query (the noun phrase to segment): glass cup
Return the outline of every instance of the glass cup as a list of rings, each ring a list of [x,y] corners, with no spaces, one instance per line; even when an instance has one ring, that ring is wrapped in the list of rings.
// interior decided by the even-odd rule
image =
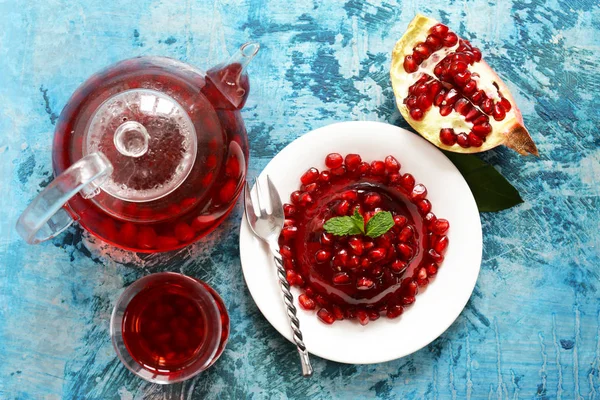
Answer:
[[[113,345],[119,358],[128,369],[138,376],[153,383],[166,384],[181,382],[194,376],[210,367],[221,355],[227,342],[229,331],[229,318],[223,302],[217,293],[202,281],[178,273],[164,272],[148,275],[138,280],[128,287],[119,298],[112,312],[110,330]]]

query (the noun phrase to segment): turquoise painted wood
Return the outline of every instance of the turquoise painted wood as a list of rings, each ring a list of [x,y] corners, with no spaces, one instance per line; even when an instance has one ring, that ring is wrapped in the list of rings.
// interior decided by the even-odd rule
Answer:
[[[472,0],[441,2],[388,0],[308,1],[247,0],[181,1],[2,0],[0,8],[0,399],[122,399],[203,398],[211,399],[316,398],[441,399],[600,398],[599,353],[600,146],[598,100],[600,89],[600,7],[596,0]],[[265,321],[245,289],[238,253],[239,205],[226,223],[204,241],[172,256],[110,258],[75,227],[51,242],[35,247],[24,244],[13,229],[16,218],[36,193],[51,180],[51,142],[56,119],[73,90],[90,74],[116,61],[138,55],[166,55],[206,68],[221,60],[249,39],[260,41],[263,49],[250,67],[252,90],[244,115],[251,138],[250,176],[256,176],[277,151],[309,130],[342,120],[377,120],[408,127],[395,108],[388,75],[391,49],[417,11],[439,18],[476,44],[512,89],[540,151],[540,158],[524,158],[504,148],[484,154],[520,191],[526,203],[501,213],[483,214],[484,250],[482,270],[472,299],[454,325],[436,341],[416,354],[386,364],[363,366],[343,365],[314,358],[315,376],[308,380],[299,377],[296,350]],[[108,323],[112,305],[125,286],[144,274],[162,270],[179,271],[208,281],[223,297],[231,315],[231,339],[222,358],[210,370],[186,384],[165,387],[148,384],[129,373],[116,358],[109,339]],[[368,342],[358,350],[369,352]]]

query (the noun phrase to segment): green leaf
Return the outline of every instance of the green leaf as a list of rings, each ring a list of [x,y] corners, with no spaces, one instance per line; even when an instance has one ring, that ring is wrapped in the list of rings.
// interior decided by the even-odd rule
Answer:
[[[368,221],[366,229],[366,235],[370,237],[375,238],[380,236],[384,234],[395,225],[394,220],[392,214],[388,211],[382,211],[377,213]]]
[[[359,207],[355,208],[354,213],[352,217],[353,222],[355,225],[361,232],[363,235],[365,232],[365,224],[363,216],[358,212]]]
[[[473,194],[480,212],[493,212],[507,209],[524,202],[516,189],[492,166],[486,163],[474,155],[456,153],[444,151],[444,153],[458,169],[465,179],[469,186]]]
[[[337,236],[365,234],[364,225],[364,219],[362,215],[358,212],[358,208],[355,208],[353,216],[334,217],[325,222],[323,226],[326,231],[333,234]]]

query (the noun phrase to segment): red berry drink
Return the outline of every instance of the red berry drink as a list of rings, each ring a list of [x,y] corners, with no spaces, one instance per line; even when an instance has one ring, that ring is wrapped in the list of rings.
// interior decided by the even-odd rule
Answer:
[[[111,332],[117,353],[126,366],[135,373],[145,379],[159,383],[171,383],[187,379],[212,365],[220,356],[227,341],[229,330],[229,319],[222,300],[212,289],[202,282],[183,275],[172,273],[160,273],[147,276],[137,281],[126,290],[116,305],[111,322]]]

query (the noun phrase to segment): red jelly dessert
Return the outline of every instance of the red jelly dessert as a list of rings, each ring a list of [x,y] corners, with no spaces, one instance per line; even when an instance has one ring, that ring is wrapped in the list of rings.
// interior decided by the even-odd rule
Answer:
[[[156,381],[163,383],[169,383],[185,379],[207,368],[215,362],[222,352],[227,341],[229,330],[229,319],[221,298],[208,286],[202,282],[179,274],[169,273],[161,273],[147,276],[128,288],[124,294],[125,300],[120,299],[116,307],[116,313],[122,312],[122,317],[114,316],[111,325],[120,320],[120,336],[116,338],[117,351],[128,367],[146,379],[160,377]],[[139,373],[142,369],[152,374]],[[122,349],[128,353],[125,358]]]
[[[438,270],[449,242],[446,233],[450,227],[447,220],[437,218],[431,211],[432,206],[427,198],[427,190],[423,184],[415,184],[414,176],[400,173],[400,163],[390,155],[383,161],[364,162],[358,154],[349,154],[345,158],[335,152],[326,157],[325,164],[329,169],[320,172],[315,168],[308,169],[301,177],[301,189],[291,194],[291,204],[283,205],[286,219],[280,238],[280,249],[289,283],[304,289],[299,298],[300,307],[308,310],[318,309],[317,317],[327,325],[342,319],[356,319],[364,325],[384,314],[390,318],[399,317],[405,307],[413,303],[419,287],[426,286]]]

